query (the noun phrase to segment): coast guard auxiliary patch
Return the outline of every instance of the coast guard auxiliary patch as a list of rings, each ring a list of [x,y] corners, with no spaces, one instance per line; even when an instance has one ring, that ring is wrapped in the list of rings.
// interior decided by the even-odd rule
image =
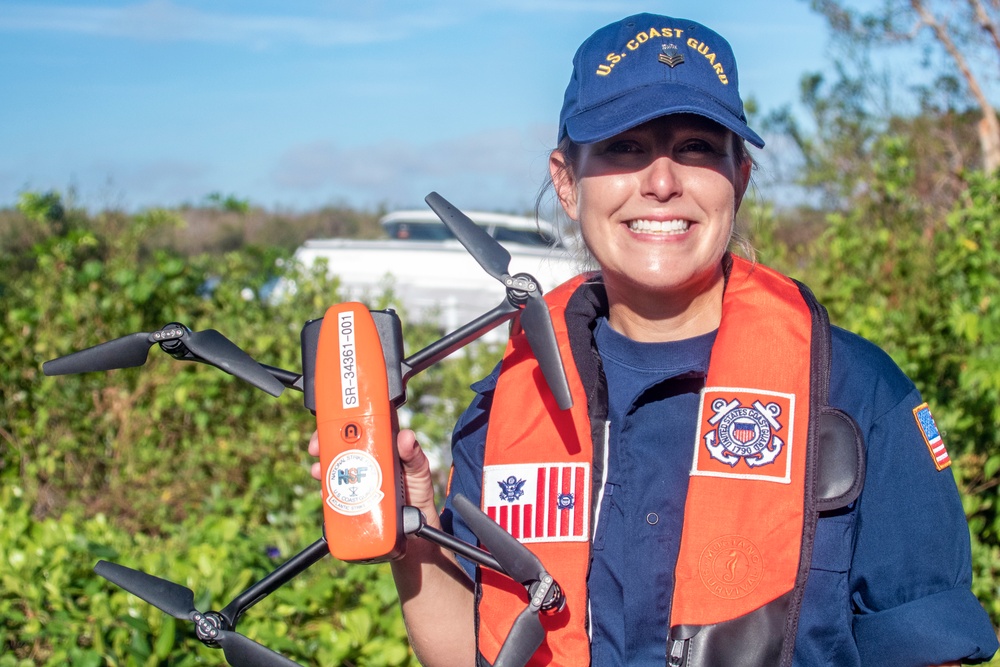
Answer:
[[[706,387],[702,392],[699,420],[700,425],[691,475],[728,477],[790,483],[791,469],[793,419],[795,395],[745,388]]]
[[[482,509],[489,517],[522,542],[554,542],[585,541],[589,540],[590,466],[584,463],[537,463],[488,466],[484,467]]]
[[[918,427],[929,450],[935,466],[939,472],[951,465],[950,457],[945,447],[935,421],[926,402],[913,409],[913,413]]]

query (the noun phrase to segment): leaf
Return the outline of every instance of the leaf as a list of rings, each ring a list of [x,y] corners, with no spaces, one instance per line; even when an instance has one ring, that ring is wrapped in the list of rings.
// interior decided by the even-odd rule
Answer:
[[[153,654],[161,660],[165,660],[171,653],[175,644],[176,630],[176,620],[170,616],[165,615],[161,624],[160,631],[155,641],[153,649]]]

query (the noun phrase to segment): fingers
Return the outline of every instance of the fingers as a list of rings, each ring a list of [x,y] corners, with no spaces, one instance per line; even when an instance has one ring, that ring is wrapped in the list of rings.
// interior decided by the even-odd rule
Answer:
[[[320,453],[319,446],[319,440],[318,431],[314,431],[311,436],[308,446],[308,454],[318,458]],[[310,473],[313,478],[320,481],[322,477],[321,465],[318,461],[312,464],[310,468]]]

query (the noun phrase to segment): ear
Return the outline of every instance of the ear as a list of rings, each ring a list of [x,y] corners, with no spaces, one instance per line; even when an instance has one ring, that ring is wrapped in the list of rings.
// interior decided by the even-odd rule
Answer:
[[[578,202],[576,182],[572,168],[565,154],[559,150],[553,150],[549,158],[549,168],[554,190],[565,212],[570,219],[576,221],[578,220]]]

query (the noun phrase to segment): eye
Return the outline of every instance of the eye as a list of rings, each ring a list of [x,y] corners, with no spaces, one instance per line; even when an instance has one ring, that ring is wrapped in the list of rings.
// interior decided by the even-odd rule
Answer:
[[[703,139],[693,139],[685,142],[681,145],[680,150],[684,152],[695,152],[718,153],[720,152],[713,143]]]
[[[605,147],[603,152],[606,154],[633,154],[641,152],[643,150],[637,141],[621,139],[612,142]]]

